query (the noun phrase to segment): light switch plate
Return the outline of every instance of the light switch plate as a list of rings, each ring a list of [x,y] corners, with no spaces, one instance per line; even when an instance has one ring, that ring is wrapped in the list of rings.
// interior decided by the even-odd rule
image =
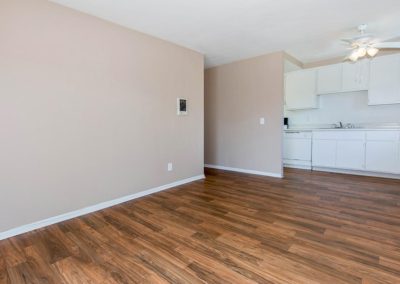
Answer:
[[[261,117],[259,121],[260,125],[265,125],[265,118],[263,117]]]

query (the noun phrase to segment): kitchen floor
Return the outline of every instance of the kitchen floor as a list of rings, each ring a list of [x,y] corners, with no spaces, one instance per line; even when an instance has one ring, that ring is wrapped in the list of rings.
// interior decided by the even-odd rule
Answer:
[[[396,180],[287,169],[284,179],[279,179],[206,169],[206,180],[195,182],[32,232],[0,242],[0,283],[297,283],[400,283],[400,181]]]

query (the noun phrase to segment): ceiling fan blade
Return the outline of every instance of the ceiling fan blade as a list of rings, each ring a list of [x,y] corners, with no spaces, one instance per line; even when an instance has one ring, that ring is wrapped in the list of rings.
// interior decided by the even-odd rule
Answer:
[[[352,55],[347,55],[349,56],[345,56],[342,61],[345,62],[347,61],[351,61],[350,56]]]
[[[354,48],[353,45],[353,43],[349,41],[347,41],[341,40],[339,43],[340,45],[347,49],[349,49],[349,50]]]
[[[390,34],[392,35],[382,35],[378,37],[377,37],[371,42],[377,43],[392,42],[396,42],[400,41],[400,35],[396,35]]]
[[[351,44],[355,41],[352,39],[341,39],[341,41],[345,43]]]
[[[373,47],[377,48],[386,49],[384,48],[391,49],[395,49],[400,48],[400,42],[382,42],[380,43],[376,43],[372,44]]]

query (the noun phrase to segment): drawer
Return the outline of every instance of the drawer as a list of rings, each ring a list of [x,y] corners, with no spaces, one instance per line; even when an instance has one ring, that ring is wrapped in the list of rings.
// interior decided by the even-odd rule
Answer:
[[[312,132],[308,131],[309,132],[297,131],[291,131],[289,132],[285,132],[284,134],[284,138],[287,139],[311,139],[312,137]]]
[[[368,141],[399,141],[400,139],[400,131],[367,131],[366,133],[366,137]]]
[[[313,139],[326,140],[365,140],[365,132],[363,131],[358,131],[338,130],[334,130],[330,131],[317,131],[313,132]]]

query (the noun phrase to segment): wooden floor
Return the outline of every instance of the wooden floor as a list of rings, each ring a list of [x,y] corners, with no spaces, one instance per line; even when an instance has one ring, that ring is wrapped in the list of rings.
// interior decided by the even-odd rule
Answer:
[[[0,242],[0,283],[297,283],[400,283],[400,181],[294,170],[287,170],[284,180],[211,170],[206,170],[207,179],[186,185],[43,229]]]

